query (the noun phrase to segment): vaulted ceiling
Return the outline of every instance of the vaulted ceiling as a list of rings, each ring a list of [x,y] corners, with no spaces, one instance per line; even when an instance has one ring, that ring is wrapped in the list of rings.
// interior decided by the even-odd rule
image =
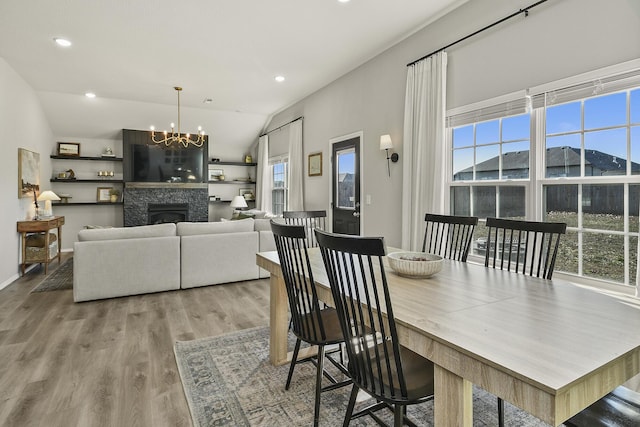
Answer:
[[[182,86],[183,131],[202,124],[207,132],[235,142],[256,136],[271,114],[301,99],[355,68],[463,2],[459,0],[354,0],[344,3],[337,0],[61,0],[0,1],[0,55],[38,93],[55,134],[94,138],[110,138],[115,128],[147,128],[152,124],[161,129],[176,119],[176,96],[173,86]],[[64,37],[74,44],[64,49],[53,42],[54,37]],[[247,128],[238,133],[221,129],[238,126]],[[98,96],[91,100],[84,97],[85,92],[93,92]],[[273,78],[283,75],[286,81],[278,83]]]

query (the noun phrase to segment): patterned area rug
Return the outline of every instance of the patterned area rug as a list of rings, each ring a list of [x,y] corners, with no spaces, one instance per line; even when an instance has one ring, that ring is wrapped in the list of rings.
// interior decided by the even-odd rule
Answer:
[[[70,258],[59,266],[55,271],[50,274],[39,284],[30,292],[42,292],[69,289],[73,289],[73,258]]]
[[[274,367],[268,362],[269,340],[269,329],[262,327],[211,338],[176,343],[174,348],[177,364],[192,417],[194,427],[217,426],[308,426],[313,424],[315,368],[311,363],[296,365],[290,390],[285,391],[284,386],[289,366]],[[333,426],[342,425],[350,390],[348,386],[321,394],[320,426]],[[497,398],[476,387],[473,398],[474,414],[474,426],[497,426]],[[533,427],[548,426],[536,418],[510,405],[505,403],[507,425]],[[408,414],[419,426],[433,426],[433,404],[428,402],[424,404],[409,406]],[[370,417],[364,417],[351,422],[350,426],[378,426]],[[379,412],[386,421],[392,421],[391,411]],[[293,341],[290,333],[290,344],[292,348]]]

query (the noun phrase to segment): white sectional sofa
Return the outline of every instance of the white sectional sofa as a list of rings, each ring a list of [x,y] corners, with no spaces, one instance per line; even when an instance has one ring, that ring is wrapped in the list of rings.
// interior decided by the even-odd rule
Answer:
[[[171,290],[182,289],[268,277],[268,273],[256,266],[256,252],[276,250],[268,219],[245,219],[236,221],[163,224],[134,227],[80,230],[78,240],[74,245],[74,277],[73,292],[75,302]]]

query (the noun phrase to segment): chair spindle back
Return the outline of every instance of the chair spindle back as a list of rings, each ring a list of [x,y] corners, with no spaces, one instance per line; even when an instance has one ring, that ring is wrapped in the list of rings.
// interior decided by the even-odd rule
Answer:
[[[345,341],[349,359],[348,370],[355,384],[371,393],[380,400],[390,399],[400,401],[407,398],[407,388],[400,354],[398,337],[383,262],[385,247],[382,237],[376,238],[340,235],[316,230],[316,235],[328,277]]]
[[[488,234],[485,251],[485,266],[524,274],[547,279],[551,279],[553,274],[561,235],[566,233],[566,223],[539,222],[491,218],[487,218]]]
[[[422,252],[427,252],[436,254],[449,259],[466,262],[470,248],[475,228],[478,222],[478,217],[442,215],[431,214],[427,213],[425,217],[426,226],[422,248]]]
[[[317,247],[317,242],[313,230],[317,228],[322,230],[326,230],[326,220],[327,214],[325,210],[317,210],[315,211],[287,211],[283,212],[283,217],[286,224],[299,225],[304,226],[305,228],[307,243],[307,247]]]
[[[280,224],[271,219],[271,225],[287,292],[292,321],[292,330],[296,336],[310,343],[319,343],[327,339],[325,330],[320,312],[320,308],[308,254],[306,230],[304,226]]]

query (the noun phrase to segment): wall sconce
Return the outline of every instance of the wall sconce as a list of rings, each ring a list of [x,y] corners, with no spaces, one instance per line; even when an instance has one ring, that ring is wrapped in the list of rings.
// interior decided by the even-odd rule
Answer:
[[[388,167],[388,174],[390,178],[390,161],[395,163],[399,160],[399,156],[396,152],[389,155],[389,150],[393,148],[393,144],[390,135],[386,134],[387,135],[381,135],[380,140],[380,150],[385,150],[386,152]]]

